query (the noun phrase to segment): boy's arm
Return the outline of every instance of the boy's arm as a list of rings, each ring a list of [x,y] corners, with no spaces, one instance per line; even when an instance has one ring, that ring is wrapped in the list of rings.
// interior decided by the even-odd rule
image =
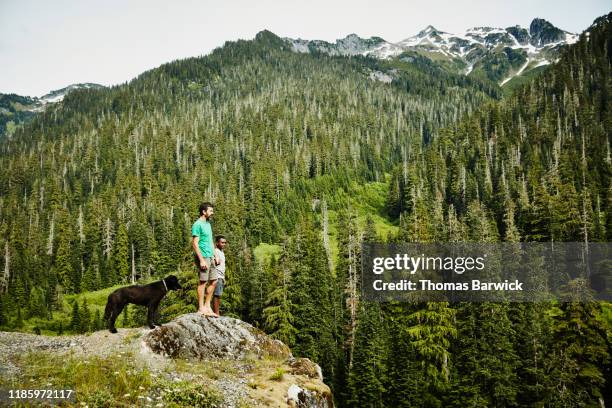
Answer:
[[[212,242],[214,238],[212,238],[212,233],[211,236],[211,244],[212,252],[214,259],[214,261],[215,265],[219,265],[220,261],[217,255],[217,251],[215,246],[214,246],[213,242]]]

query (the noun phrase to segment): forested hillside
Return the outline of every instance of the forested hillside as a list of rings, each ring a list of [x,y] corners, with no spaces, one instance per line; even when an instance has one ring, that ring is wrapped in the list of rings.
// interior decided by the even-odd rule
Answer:
[[[365,304],[359,301],[359,249],[362,241],[609,241],[612,227],[610,60],[611,16],[605,16],[563,52],[560,61],[500,103],[501,90],[490,82],[453,74],[425,61],[407,62],[293,53],[285,42],[269,32],[260,32],[254,40],[227,43],[207,56],[172,62],[147,72],[126,85],[100,90],[78,90],[0,142],[0,257],[1,265],[0,328],[41,331],[47,334],[100,329],[100,316],[91,317],[90,306],[101,307],[110,286],[146,281],[176,272],[189,290],[169,297],[161,310],[165,320],[195,308],[195,275],[191,270],[190,228],[202,200],[215,203],[213,230],[228,237],[228,284],[223,311],[255,324],[319,364],[339,406],[594,406],[601,400],[609,377],[609,329],[599,304]],[[140,325],[141,313],[125,313],[124,325]],[[393,81],[380,80],[391,69]]]
[[[36,107],[36,101],[31,98],[17,95],[15,94],[0,94],[0,137],[4,137],[5,134],[12,134],[15,130],[16,126],[31,119],[36,114],[31,110]]]
[[[386,208],[389,215],[400,219],[399,241],[426,242],[610,241],[612,236],[612,165],[610,155],[610,130],[612,122],[610,65],[611,61],[612,14],[597,20],[577,44],[565,49],[559,62],[505,101],[488,105],[457,124],[439,131],[433,141],[416,160],[406,160],[393,171]],[[357,406],[373,401],[385,401],[388,406],[595,406],[610,398],[603,391],[610,388],[610,326],[602,324],[601,304],[593,303],[537,304],[533,303],[429,304],[366,305],[358,319],[353,362],[360,365],[349,376],[350,392]]]
[[[30,126],[18,131],[1,145],[2,237],[4,276],[12,300],[4,303],[25,313],[47,314],[59,292],[76,293],[173,271],[189,257],[189,227],[197,215],[198,202],[211,199],[217,207],[215,232],[223,232],[232,240],[233,259],[243,260],[245,251],[261,242],[278,243],[295,230],[298,221],[312,218],[312,200],[335,196],[338,189],[350,190],[352,182],[383,181],[393,164],[430,138],[432,130],[451,123],[497,92],[460,76],[430,75],[423,69],[406,66],[405,78],[392,87],[367,78],[378,62],[370,60],[295,55],[272,33],[261,32],[254,41],[230,43],[206,57],[173,62],[146,73],[129,84],[109,90],[83,90],[70,93],[61,105],[42,114]]]

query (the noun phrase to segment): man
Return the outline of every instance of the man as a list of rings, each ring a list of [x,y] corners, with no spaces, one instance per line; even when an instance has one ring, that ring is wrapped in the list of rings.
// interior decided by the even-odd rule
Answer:
[[[219,316],[221,298],[225,284],[225,262],[224,247],[226,246],[227,242],[226,238],[222,235],[218,235],[215,239],[216,245],[215,252],[215,256],[218,262],[214,268],[216,272],[217,276],[217,282],[214,293],[213,302],[213,312]]]
[[[199,205],[199,217],[192,226],[192,244],[194,251],[194,261],[199,273],[199,283],[197,288],[198,302],[198,313],[205,316],[218,317],[218,314],[214,313],[211,307],[211,301],[215,288],[217,280],[216,271],[212,268],[213,262],[218,263],[218,259],[215,259],[214,253],[212,229],[209,221],[214,213],[212,203],[206,202]]]

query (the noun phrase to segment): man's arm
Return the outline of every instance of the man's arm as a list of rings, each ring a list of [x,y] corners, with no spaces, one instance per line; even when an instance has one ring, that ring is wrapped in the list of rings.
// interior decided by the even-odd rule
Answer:
[[[192,245],[195,252],[199,260],[201,270],[202,269],[206,269],[207,266],[205,261],[199,249],[199,237],[197,236],[193,236],[192,239]]]

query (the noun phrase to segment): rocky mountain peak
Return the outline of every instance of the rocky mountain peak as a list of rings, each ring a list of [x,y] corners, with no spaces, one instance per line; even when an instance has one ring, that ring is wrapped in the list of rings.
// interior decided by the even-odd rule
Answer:
[[[528,29],[517,25],[504,28],[485,26],[479,26],[468,29],[461,33],[450,33],[439,30],[430,24],[413,36],[397,42],[389,42],[379,37],[364,39],[355,34],[351,34],[333,43],[316,40],[286,39],[294,52],[317,52],[332,55],[364,55],[382,59],[403,58],[404,62],[409,60],[403,53],[417,53],[438,63],[445,64],[466,75],[482,75],[502,85],[514,77],[551,63],[557,58],[561,46],[577,42],[578,36],[559,29],[546,20],[539,18],[535,18]]]
[[[535,46],[541,46],[552,43],[561,41],[565,39],[565,32],[555,26],[547,20],[539,18],[535,18],[531,23],[529,29],[529,33],[531,37],[531,44]]]
[[[514,25],[516,26],[508,27],[507,26],[506,31],[512,35],[517,41],[520,45],[525,45],[529,43],[530,37],[529,32],[524,28],[518,25]]]
[[[438,31],[434,26],[430,25],[428,25],[425,29],[421,30],[417,35],[419,37],[425,37],[431,34],[434,34],[438,32]]]

